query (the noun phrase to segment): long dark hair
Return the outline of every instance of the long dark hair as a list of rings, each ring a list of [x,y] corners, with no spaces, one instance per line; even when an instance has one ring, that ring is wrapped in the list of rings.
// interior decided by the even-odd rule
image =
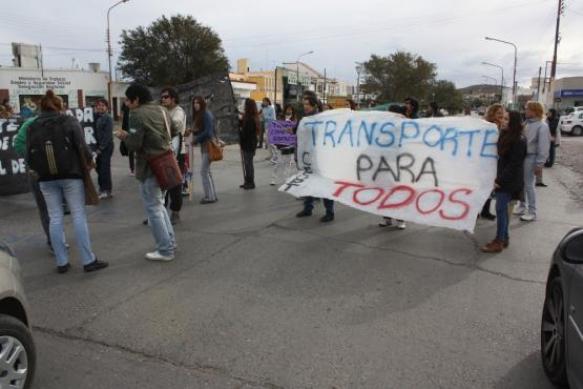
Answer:
[[[291,118],[289,119],[292,121],[297,121],[297,112],[294,106],[290,104],[287,104],[284,109],[283,112],[284,119],[289,108],[291,110],[292,114]]]
[[[203,97],[199,96],[195,96],[192,101],[192,105],[193,119],[194,126],[197,130],[201,131],[203,130],[204,116],[207,107],[206,102]],[[200,111],[196,111],[194,106],[197,101],[200,106]]]
[[[522,117],[520,113],[516,111],[509,111],[509,120],[507,128],[501,130],[498,142],[498,152],[499,156],[506,156],[509,152],[514,144],[519,141],[523,133],[523,128]]]
[[[256,102],[254,99],[248,98],[245,101],[243,120],[243,121],[252,120],[255,124],[257,136],[260,132],[259,119],[258,112]]]

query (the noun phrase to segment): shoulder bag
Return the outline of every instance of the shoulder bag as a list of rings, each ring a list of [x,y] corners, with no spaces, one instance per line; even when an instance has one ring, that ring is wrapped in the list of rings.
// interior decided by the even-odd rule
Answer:
[[[161,189],[166,190],[170,189],[182,184],[183,178],[176,159],[171,147],[166,151],[153,157],[147,158],[148,165],[154,174]],[[160,106],[164,119],[165,127],[171,140],[170,132],[170,128],[166,112]]]

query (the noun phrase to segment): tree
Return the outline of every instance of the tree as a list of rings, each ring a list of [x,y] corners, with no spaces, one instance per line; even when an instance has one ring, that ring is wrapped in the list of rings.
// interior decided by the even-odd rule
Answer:
[[[436,76],[436,65],[427,61],[421,57],[407,52],[399,51],[387,57],[378,56],[373,54],[368,62],[364,63],[366,77],[361,89],[366,93],[377,95],[377,100],[383,102],[391,102],[400,101],[409,96],[416,97],[420,99],[428,95]]]
[[[121,39],[122,51],[119,62],[119,66],[124,74],[135,81],[151,86],[174,85],[186,83],[207,75],[221,71],[228,71],[229,65],[223,49],[221,39],[211,28],[202,25],[190,16],[177,15],[168,19],[164,16],[154,22],[146,28],[141,26],[133,30],[123,31]]]
[[[444,80],[438,80],[433,85],[431,89],[430,101],[436,101],[439,107],[444,108],[451,113],[459,112],[464,108],[464,101],[462,93],[456,88],[454,83]]]

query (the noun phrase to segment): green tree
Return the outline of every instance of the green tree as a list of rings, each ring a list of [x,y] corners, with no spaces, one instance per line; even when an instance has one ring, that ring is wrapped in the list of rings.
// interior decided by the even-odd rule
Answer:
[[[427,61],[421,57],[407,52],[399,51],[386,57],[378,56],[373,54],[369,60],[363,64],[367,74],[361,89],[366,93],[375,94],[378,102],[391,102],[400,101],[409,96],[420,98],[427,96],[436,77],[436,65]]]
[[[210,28],[199,23],[190,16],[176,15],[169,19],[164,16],[155,21],[149,26],[145,28],[141,26],[133,30],[123,31],[121,37],[122,53],[119,61],[119,65],[124,75],[134,80],[151,86],[172,85],[186,83],[198,78],[220,71],[227,71],[229,67],[219,36]]]
[[[461,111],[464,107],[464,101],[462,93],[456,88],[454,83],[444,80],[438,80],[433,85],[431,89],[431,93],[428,97],[428,100],[437,102],[438,106],[445,109],[451,113],[456,113]]]

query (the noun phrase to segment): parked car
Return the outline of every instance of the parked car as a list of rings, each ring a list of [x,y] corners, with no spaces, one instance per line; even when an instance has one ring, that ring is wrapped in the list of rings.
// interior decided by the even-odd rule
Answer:
[[[583,389],[583,227],[571,231],[562,239],[553,255],[547,282],[545,300],[543,308],[541,324],[541,354],[544,371],[552,383],[560,387],[568,385],[572,389]]]
[[[31,326],[28,313],[28,308],[22,285],[20,265],[11,250],[4,244],[0,243],[0,388],[19,388],[26,389],[30,388],[34,376],[36,364],[36,352],[33,338],[31,334]]]
[[[561,116],[559,123],[559,128],[561,132],[569,134],[576,136],[580,136],[583,135],[583,111],[576,111],[571,114],[566,116]]]

